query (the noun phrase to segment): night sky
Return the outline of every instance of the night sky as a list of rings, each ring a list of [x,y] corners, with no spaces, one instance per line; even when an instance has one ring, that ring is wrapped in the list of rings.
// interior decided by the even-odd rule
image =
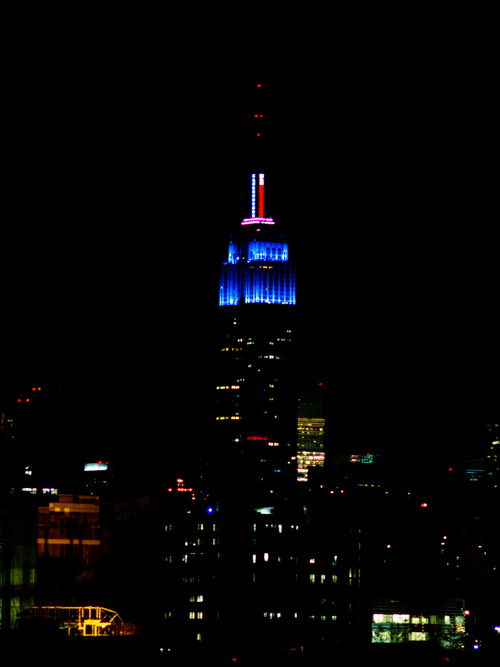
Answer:
[[[230,235],[250,212],[250,175],[248,132],[256,83],[262,81],[266,96],[266,211],[289,236],[297,264],[302,383],[327,381],[330,431],[339,448],[357,446],[451,450],[458,446],[476,454],[474,430],[499,416],[498,287],[497,199],[494,167],[498,137],[495,126],[488,41],[424,41],[365,44],[364,49],[348,41],[321,54],[299,52],[275,62],[243,62],[238,51],[233,58],[200,57],[193,62],[156,38],[66,32],[48,40],[17,32],[7,84],[4,163],[7,167],[2,238],[2,395],[42,382],[65,384],[79,406],[82,428],[78,437],[95,441],[95,422],[86,419],[90,409],[98,413],[109,438],[126,419],[130,387],[134,392],[138,331],[162,350],[165,385],[176,389],[176,400],[167,406],[167,420],[178,414],[184,427],[209,380],[210,324],[217,301],[219,264],[224,259]]]

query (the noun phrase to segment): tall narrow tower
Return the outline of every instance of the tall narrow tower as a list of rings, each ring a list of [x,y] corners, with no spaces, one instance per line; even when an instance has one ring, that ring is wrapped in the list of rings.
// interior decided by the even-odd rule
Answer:
[[[251,177],[250,189],[251,215],[243,220],[229,243],[227,258],[220,270],[219,303],[221,331],[217,389],[217,424],[227,475],[234,477],[236,470],[240,477],[238,482],[240,490],[246,489],[247,497],[269,502],[287,494],[296,476],[296,405],[294,357],[294,325],[296,297],[295,284],[295,271],[285,234],[278,232],[273,218],[264,216],[264,173],[253,173]]]

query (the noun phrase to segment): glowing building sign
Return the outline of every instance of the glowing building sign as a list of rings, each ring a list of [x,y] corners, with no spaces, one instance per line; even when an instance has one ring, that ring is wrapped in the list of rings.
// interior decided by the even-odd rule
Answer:
[[[284,235],[275,233],[269,228],[275,225],[273,218],[264,218],[264,174],[260,173],[257,186],[257,174],[251,175],[251,217],[243,219],[241,226],[247,230],[239,239],[230,240],[228,257],[221,270],[219,306],[236,305],[242,303],[260,303],[290,305],[296,304],[295,269],[289,258],[289,249]]]
[[[108,463],[106,462],[107,463],[100,461],[98,462],[86,463],[84,467],[84,471],[87,472],[106,471],[108,468]]]

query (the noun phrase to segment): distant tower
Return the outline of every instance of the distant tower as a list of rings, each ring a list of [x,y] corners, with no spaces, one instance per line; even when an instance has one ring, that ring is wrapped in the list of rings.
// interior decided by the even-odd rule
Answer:
[[[294,357],[295,350],[294,325],[296,296],[295,271],[285,234],[277,232],[274,220],[264,215],[264,173],[253,173],[251,177],[251,216],[242,221],[238,231],[230,240],[227,258],[220,270],[219,311],[221,324],[217,392],[217,420],[227,460],[240,459],[246,481],[255,493],[278,497],[296,476],[296,403]]]

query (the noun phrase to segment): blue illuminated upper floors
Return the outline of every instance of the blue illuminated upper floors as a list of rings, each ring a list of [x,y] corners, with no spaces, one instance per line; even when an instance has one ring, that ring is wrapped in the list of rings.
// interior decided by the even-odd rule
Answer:
[[[284,241],[276,243],[276,242],[255,240],[239,245],[234,242],[230,242],[227,264],[236,264],[242,262],[268,261],[277,262],[289,262],[289,255],[288,244]]]
[[[262,233],[258,228],[250,237],[231,241],[229,245],[227,260],[222,266],[220,274],[219,306],[228,306],[241,304],[258,303],[295,305],[296,301],[295,268],[290,259],[288,244],[283,235]]]
[[[221,270],[220,281],[219,306],[262,303],[271,304],[296,305],[296,294],[295,271],[293,265],[285,263],[259,263],[224,265]]]

